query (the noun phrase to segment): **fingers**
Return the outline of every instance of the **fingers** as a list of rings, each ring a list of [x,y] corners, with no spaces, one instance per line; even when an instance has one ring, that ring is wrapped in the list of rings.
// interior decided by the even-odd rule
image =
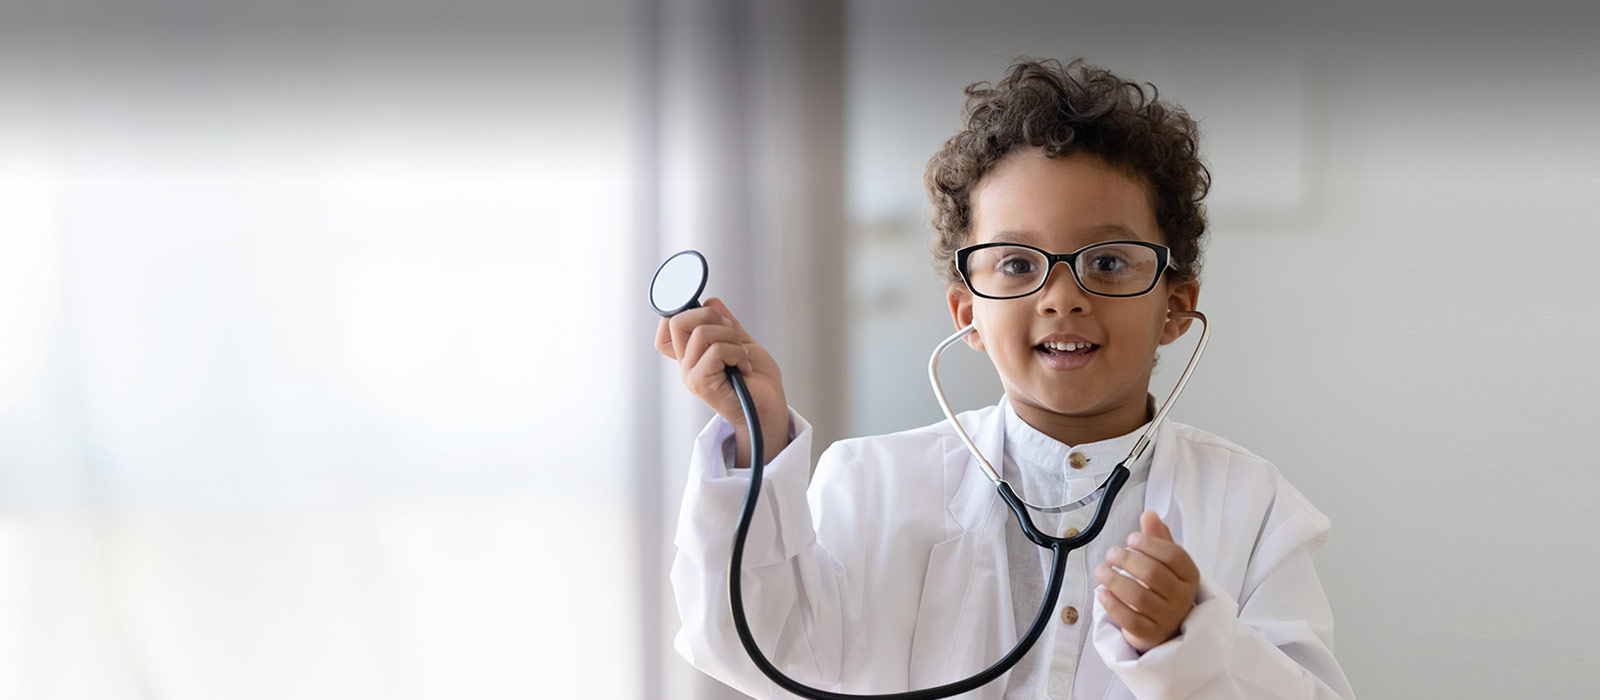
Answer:
[[[688,375],[705,370],[720,373],[725,366],[735,366],[747,374],[752,372],[749,353],[743,344],[737,341],[738,332],[731,327],[716,325],[703,325],[694,330],[686,344],[680,365],[687,379]],[[707,354],[724,364],[721,365],[705,365]]]
[[[734,328],[739,335],[738,340],[742,342],[755,342],[720,299],[711,297],[703,306],[678,313],[659,322],[654,343],[657,350],[671,359],[681,359],[683,347],[690,333],[698,326],[713,323]]]
[[[1200,578],[1200,572],[1185,550],[1179,545],[1169,539],[1161,539],[1142,532],[1131,534],[1127,540],[1128,549],[1136,551],[1164,564],[1178,579],[1189,584],[1197,584]]]
[[[687,344],[694,331],[698,328],[709,325],[714,326],[731,327],[731,323],[726,321],[715,309],[701,307],[679,313],[666,320],[669,331],[672,352],[670,357],[682,361]],[[658,328],[658,344],[661,339]]]
[[[1192,608],[1200,574],[1192,559],[1182,547],[1175,542],[1170,530],[1153,511],[1145,511],[1140,517],[1140,531],[1129,534],[1128,547],[1108,547],[1105,563],[1095,568],[1093,575],[1102,585],[1098,598],[1110,617],[1120,626],[1129,644],[1142,651],[1163,643],[1174,635]]]
[[[730,325],[738,331],[740,342],[753,342],[753,338],[745,330],[737,319],[721,299],[716,297],[711,297],[706,301],[705,306],[714,310]]]
[[[1100,588],[1097,592],[1097,599],[1110,617],[1126,634],[1131,634],[1141,638],[1149,638],[1159,635],[1158,626],[1151,618],[1130,607],[1106,588]]]
[[[671,329],[669,323],[670,318],[662,318],[659,323],[655,339],[655,348],[669,359],[678,360],[673,347]]]
[[[711,297],[701,307],[685,311],[663,320],[657,331],[656,348],[672,359],[683,359],[684,347],[695,328],[710,324],[720,325],[734,329],[737,334],[736,341],[741,343],[754,342],[752,338],[719,298]],[[670,349],[667,350],[670,338]]]
[[[726,383],[726,368],[730,366],[739,367],[742,372],[749,373],[747,355],[742,346],[731,343],[715,343],[707,348],[694,365],[684,371],[684,383],[714,406],[713,396],[721,393]]]
[[[1180,593],[1185,586],[1166,564],[1135,550],[1113,547],[1107,551],[1107,562],[1113,566],[1126,572],[1141,582],[1165,602],[1171,603],[1175,593]]]
[[[1140,519],[1140,524],[1141,532],[1148,535],[1169,541],[1174,541],[1170,531],[1155,513],[1147,510],[1142,513]]]
[[[1121,601],[1142,614],[1153,619],[1165,617],[1171,606],[1168,601],[1133,578],[1115,571],[1110,565],[1100,564],[1093,572],[1094,578]]]

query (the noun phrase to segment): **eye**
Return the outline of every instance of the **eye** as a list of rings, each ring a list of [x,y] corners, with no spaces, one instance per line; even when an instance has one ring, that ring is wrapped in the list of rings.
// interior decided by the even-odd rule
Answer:
[[[1031,275],[1036,269],[1035,261],[1023,256],[1010,256],[999,261],[996,266],[1000,273],[1015,276],[1024,276]]]
[[[1120,255],[1114,253],[1107,252],[1096,255],[1090,262],[1090,270],[1096,272],[1117,272],[1122,271],[1130,265],[1127,260]]]

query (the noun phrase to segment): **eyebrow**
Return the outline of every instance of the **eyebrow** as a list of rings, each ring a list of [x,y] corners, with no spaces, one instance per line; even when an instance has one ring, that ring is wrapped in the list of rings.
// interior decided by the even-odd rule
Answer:
[[[1091,243],[1112,240],[1143,240],[1138,234],[1125,225],[1117,223],[1094,225],[1082,231],[1082,235],[1088,236],[1087,243]],[[1033,244],[1037,236],[1029,231],[1009,230],[1002,230],[992,237],[991,242],[1012,242]]]

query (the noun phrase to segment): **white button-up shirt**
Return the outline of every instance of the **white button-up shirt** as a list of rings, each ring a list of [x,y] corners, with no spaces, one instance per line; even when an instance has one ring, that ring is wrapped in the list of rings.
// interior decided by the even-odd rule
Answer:
[[[1153,449],[1147,449],[1137,462],[1129,465],[1130,475],[1113,504],[1107,524],[1095,540],[1069,554],[1061,593],[1052,615],[1052,626],[1009,674],[1005,700],[1081,697],[1081,693],[1073,692],[1079,661],[1086,648],[1094,607],[1092,570],[1104,560],[1107,549],[1138,530]],[[1025,423],[1008,402],[1005,407],[1005,443],[1003,476],[1026,502],[1038,505],[1055,505],[1080,499],[1101,485],[1116,465],[1126,458],[1149,425],[1148,421],[1125,435],[1073,446],[1058,441]],[[1014,518],[1007,522],[1006,540],[1011,577],[1012,602],[1019,636],[1032,623],[1045,594],[1051,553],[1027,540]],[[1070,529],[1086,529],[1099,502],[1065,513],[1029,512],[1036,526],[1059,537]],[[1147,395],[1147,419],[1154,415],[1154,398]]]

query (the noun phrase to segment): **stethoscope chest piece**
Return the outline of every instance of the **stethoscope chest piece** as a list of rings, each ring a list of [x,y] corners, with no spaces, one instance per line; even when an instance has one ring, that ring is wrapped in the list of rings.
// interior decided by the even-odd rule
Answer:
[[[702,254],[694,250],[684,250],[671,256],[659,267],[652,280],[649,291],[650,305],[660,316],[669,317],[700,306],[699,299],[705,288],[708,276],[708,265]]]

